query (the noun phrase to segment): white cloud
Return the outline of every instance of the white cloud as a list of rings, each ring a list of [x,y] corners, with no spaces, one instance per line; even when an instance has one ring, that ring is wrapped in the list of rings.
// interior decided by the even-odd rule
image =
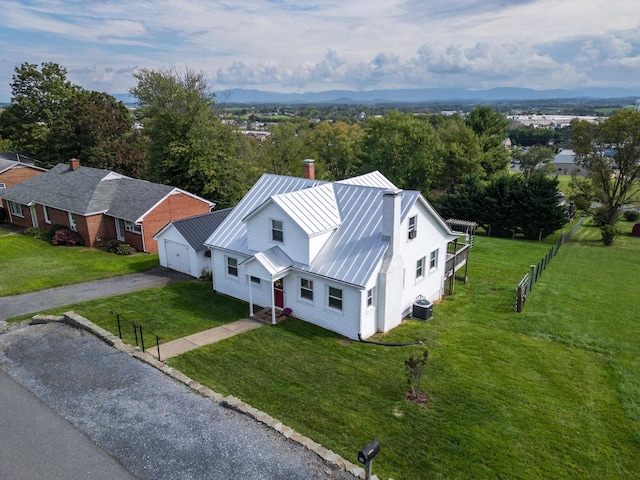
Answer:
[[[640,3],[635,0],[408,0],[269,0],[228,0],[212,2],[204,0],[153,0],[94,2],[63,0],[4,0],[0,17],[0,99],[7,98],[13,67],[25,61],[36,63],[52,60],[66,67],[72,80],[86,88],[122,92],[133,86],[132,70],[137,67],[160,68],[172,65],[206,71],[216,88],[251,87],[281,91],[292,90],[447,87],[489,88],[502,85],[545,88],[597,85],[636,86],[640,70]]]

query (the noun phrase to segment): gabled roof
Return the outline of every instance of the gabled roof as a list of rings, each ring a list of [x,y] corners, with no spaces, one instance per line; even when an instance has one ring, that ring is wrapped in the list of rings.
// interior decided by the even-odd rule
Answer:
[[[576,155],[574,151],[570,149],[564,149],[559,151],[553,159],[553,163],[575,163],[575,159]]]
[[[311,186],[300,190],[274,195],[242,220],[247,221],[263,208],[271,203],[278,205],[293,221],[301,227],[306,234],[310,236],[337,228],[341,224],[341,220],[332,184],[326,183],[317,186]]]
[[[34,203],[84,216],[101,213],[137,223],[150,209],[167,196],[175,192],[182,192],[189,195],[193,195],[170,186],[134,179],[106,170],[80,166],[72,171],[68,164],[58,164],[49,171],[15,185],[1,192],[0,197],[26,205]],[[212,205],[207,200],[200,199]]]
[[[395,185],[381,173],[377,170],[372,172],[352,178],[341,180],[335,183],[366,186],[376,187],[386,189],[398,189]]]
[[[222,223],[216,231],[209,237],[205,243],[207,245],[238,252],[245,252],[249,255],[254,254],[248,252],[246,235],[247,229],[243,219],[257,208],[267,201],[274,195],[301,190],[322,182],[303,178],[282,176],[271,174],[263,174]]]
[[[18,153],[10,152],[4,152],[0,154],[0,174],[12,168],[24,168],[24,167],[33,169],[41,171],[46,171],[46,169],[39,167],[35,166],[35,160],[31,158]]]
[[[222,222],[232,210],[231,208],[225,209],[182,219],[172,221],[153,237],[155,239],[172,226],[178,231],[191,247],[197,252],[205,249],[204,243],[211,234],[214,231],[219,227]]]
[[[384,191],[396,187],[377,171],[354,179],[327,184],[299,178],[264,174],[205,243],[209,246],[234,252],[258,259],[265,267],[272,264],[280,268],[290,267],[361,287],[366,285],[382,259],[389,245],[387,241],[382,239],[382,207]],[[315,190],[324,193],[332,192],[340,222],[335,232],[328,240],[310,265],[286,261],[270,253],[272,249],[262,252],[248,250],[246,225],[242,220],[275,196],[286,200],[279,203],[293,209],[294,199],[307,201],[316,197]],[[449,228],[418,191],[401,191],[401,221],[405,219],[413,205],[420,201],[443,231],[452,235]],[[301,212],[307,207],[296,207]]]
[[[243,263],[248,263],[254,261],[259,262],[271,275],[275,275],[281,273],[290,268],[293,264],[292,260],[281,250],[279,246],[276,246],[264,251],[256,253],[253,257],[251,257]]]

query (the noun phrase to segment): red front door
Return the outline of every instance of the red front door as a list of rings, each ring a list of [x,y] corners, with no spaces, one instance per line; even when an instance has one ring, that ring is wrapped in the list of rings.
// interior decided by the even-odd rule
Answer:
[[[284,308],[284,291],[282,278],[274,282],[274,296],[275,306],[280,308]]]

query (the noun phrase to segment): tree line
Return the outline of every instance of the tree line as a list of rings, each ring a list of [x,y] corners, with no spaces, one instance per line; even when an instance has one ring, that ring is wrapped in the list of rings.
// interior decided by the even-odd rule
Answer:
[[[517,160],[524,166],[525,176],[506,175],[512,156],[502,143],[507,134],[508,122],[502,114],[487,106],[478,106],[467,115],[414,115],[391,110],[384,115],[370,117],[364,122],[329,121],[313,122],[298,116],[270,127],[270,135],[261,141],[245,135],[222,120],[216,107],[216,97],[204,73],[186,69],[141,69],[134,74],[137,84],[129,91],[137,99],[137,108],[133,111],[107,93],[88,91],[67,81],[65,68],[53,63],[33,64],[25,63],[16,68],[11,84],[13,100],[0,117],[0,145],[30,154],[48,166],[78,157],[83,164],[182,188],[215,202],[222,208],[235,205],[263,172],[300,176],[304,158],[315,158],[316,178],[332,182],[377,169],[400,188],[420,191],[447,215],[491,225],[495,234],[512,235],[516,231],[529,238],[549,233],[563,215],[562,207],[557,204],[557,181],[538,170],[553,157],[553,151],[540,146],[518,154]],[[472,195],[462,200],[461,194],[482,191],[482,198]],[[483,210],[472,211],[468,207],[480,205]],[[580,152],[588,150],[586,139]],[[581,153],[586,162],[592,157]]]

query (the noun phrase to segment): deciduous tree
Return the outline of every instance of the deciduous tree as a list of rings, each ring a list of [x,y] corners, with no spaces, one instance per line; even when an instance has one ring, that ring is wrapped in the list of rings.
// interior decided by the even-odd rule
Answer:
[[[427,122],[410,115],[401,114],[397,112],[391,112],[381,118],[374,118],[369,121],[366,127],[362,145],[362,155],[363,167],[367,170],[378,170],[386,176],[400,188],[420,191],[427,196],[430,196],[431,187],[438,175],[442,165],[441,150],[438,143],[438,139],[432,126]]]
[[[573,184],[575,189],[574,196],[585,197],[594,204],[599,204],[603,242],[608,245],[612,244],[617,232],[615,228],[622,207],[635,202],[640,190],[640,112],[629,110],[623,110],[596,125],[579,120],[572,122],[572,146],[576,154],[576,162],[588,172],[584,178],[575,178]]]
[[[358,124],[348,124],[344,122],[321,122],[312,131],[310,135],[310,145],[314,152],[313,156],[317,161],[316,169],[322,178],[329,181],[340,180],[358,175],[361,163],[359,156],[360,142],[364,133]]]

